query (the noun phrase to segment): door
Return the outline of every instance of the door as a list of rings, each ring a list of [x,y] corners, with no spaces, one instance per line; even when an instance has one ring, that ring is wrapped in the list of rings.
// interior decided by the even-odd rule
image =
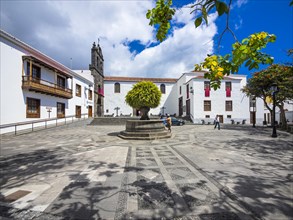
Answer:
[[[189,99],[187,100],[186,101],[186,116],[190,116],[190,99]]]
[[[76,106],[76,118],[81,118],[81,106]]]
[[[178,105],[179,109],[179,116],[182,116],[183,114],[183,99],[181,96],[179,99],[179,107]]]
[[[92,106],[88,106],[88,117],[92,117]]]
[[[102,101],[101,97],[98,97],[97,102],[97,116],[100,117],[102,116]]]
[[[223,115],[219,115],[219,122],[222,123],[223,123]]]

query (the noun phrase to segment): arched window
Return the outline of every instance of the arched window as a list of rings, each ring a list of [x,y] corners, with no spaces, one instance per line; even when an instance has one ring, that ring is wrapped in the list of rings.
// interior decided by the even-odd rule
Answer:
[[[160,90],[162,94],[165,94],[165,84],[161,84],[160,86]]]
[[[114,92],[116,93],[120,93],[120,83],[115,83],[114,88]]]

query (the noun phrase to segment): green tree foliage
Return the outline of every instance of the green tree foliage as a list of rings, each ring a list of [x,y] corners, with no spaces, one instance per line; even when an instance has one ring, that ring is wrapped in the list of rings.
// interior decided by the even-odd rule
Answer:
[[[220,86],[220,81],[223,79],[224,75],[228,75],[232,73],[237,73],[241,65],[245,65],[249,70],[258,69],[260,64],[273,64],[273,57],[260,51],[268,45],[268,43],[273,43],[276,39],[275,35],[263,32],[253,34],[239,42],[229,26],[229,17],[232,0],[229,0],[227,5],[224,0],[199,0],[191,6],[192,12],[190,13],[199,12],[194,22],[196,28],[200,26],[204,20],[207,25],[208,23],[208,16],[214,9],[220,17],[226,13],[227,17],[226,27],[220,36],[219,43],[223,35],[228,30],[233,36],[236,42],[232,46],[232,53],[222,56],[219,55],[207,56],[203,62],[195,65],[195,70],[202,70],[204,69],[208,71],[204,77],[210,79],[211,85],[216,91]],[[162,41],[166,38],[170,25],[170,21],[175,13],[175,10],[171,8],[172,1],[158,0],[155,8],[148,11],[146,17],[151,20],[149,24],[153,26],[158,25],[157,39]],[[291,1],[290,5],[292,5]]]
[[[148,10],[146,16],[149,20],[150,19],[149,25],[153,26],[157,25],[158,26],[158,30],[156,36],[156,38],[162,42],[166,37],[169,29],[170,29],[170,21],[175,13],[175,9],[171,9],[172,1],[173,0],[169,0],[165,2],[165,0],[158,0],[156,3],[156,7],[151,10]]]
[[[264,100],[264,102],[267,108],[272,114],[272,109],[270,103],[272,99],[272,92],[270,89],[272,84],[275,83],[278,85],[279,91],[276,95],[276,104],[279,108],[281,113],[281,121],[283,126],[286,126],[286,120],[285,115],[284,102],[293,99],[293,67],[284,65],[273,64],[266,69],[259,72],[255,72],[252,78],[249,79],[247,85],[241,90],[248,96],[255,96]]]
[[[155,108],[160,105],[161,93],[159,89],[153,82],[147,81],[142,81],[137,83],[133,86],[133,87],[127,94],[125,100],[127,104],[134,108],[138,109],[147,108],[147,109],[151,108]]]

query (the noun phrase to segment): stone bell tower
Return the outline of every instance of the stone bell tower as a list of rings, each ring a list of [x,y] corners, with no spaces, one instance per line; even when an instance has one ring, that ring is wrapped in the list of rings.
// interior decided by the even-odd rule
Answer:
[[[104,112],[104,72],[103,74],[104,68],[103,69],[104,63],[104,61],[102,51],[99,44],[99,42],[97,46],[95,42],[94,42],[92,47],[91,50],[91,64],[89,65],[89,69],[94,78],[94,117],[99,117],[103,116]]]

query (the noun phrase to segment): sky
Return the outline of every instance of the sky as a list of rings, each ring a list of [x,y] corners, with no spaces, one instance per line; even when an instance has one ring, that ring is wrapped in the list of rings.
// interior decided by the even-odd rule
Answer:
[[[124,76],[174,78],[180,77],[182,73],[192,71],[195,64],[203,61],[207,54],[219,53],[223,55],[231,52],[231,46],[235,41],[231,34],[225,33],[220,45],[218,45],[219,36],[224,30],[226,23],[226,16],[218,17],[216,13],[210,14],[208,26],[204,24],[197,28],[193,25],[197,14],[191,13],[190,5],[195,1],[181,0],[173,0],[173,7],[177,9],[172,21],[172,26],[167,39],[160,43],[155,38],[155,28],[148,25],[149,21],[145,17],[147,10],[155,6],[155,0],[56,0],[52,1],[40,0],[0,0],[0,28],[5,31],[66,66],[75,70],[88,70],[91,60],[90,53],[93,42],[99,42],[104,58],[104,76]],[[277,41],[267,46],[264,52],[268,53],[275,58],[275,63],[281,63],[292,62],[292,58],[287,56],[286,51],[293,47],[293,7],[288,6],[291,0],[233,0],[229,23],[231,28],[239,41],[256,32],[266,31],[277,36]],[[256,70],[250,71],[245,68],[241,68],[239,74],[245,74],[249,76]]]

